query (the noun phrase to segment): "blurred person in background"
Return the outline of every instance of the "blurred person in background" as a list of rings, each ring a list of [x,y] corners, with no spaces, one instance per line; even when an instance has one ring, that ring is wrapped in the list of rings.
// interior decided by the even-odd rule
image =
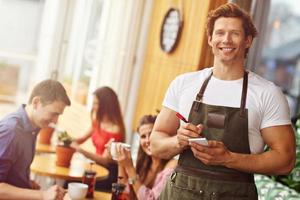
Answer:
[[[30,166],[35,154],[36,137],[40,129],[47,127],[51,123],[56,123],[59,117],[63,112],[66,106],[70,106],[71,103],[62,84],[57,81],[48,79],[37,84],[34,88],[32,92],[27,105],[23,105],[16,111],[3,118],[0,122],[0,199],[37,199],[46,200],[55,199],[59,200],[63,199],[65,192],[60,186],[53,186],[45,191],[32,190],[37,187],[37,184],[30,180]]]
[[[129,149],[120,145],[117,145],[117,159],[119,167],[119,178],[118,182],[122,183],[127,185],[127,193],[129,189],[129,199],[132,200],[136,199],[141,200],[157,200],[167,181],[167,180],[173,171],[177,163],[177,160],[171,159],[161,159],[152,155],[150,147],[150,142],[149,138],[156,118],[156,116],[148,115],[144,115],[141,119],[137,130],[140,137],[140,142],[136,164],[136,168],[135,168],[132,160],[131,153]]]
[[[117,163],[109,156],[105,146],[108,142],[112,140],[118,142],[123,142],[125,139],[125,128],[121,111],[120,105],[117,94],[109,87],[99,87],[94,93],[93,104],[91,114],[92,122],[91,127],[87,133],[82,137],[76,139],[71,145],[78,152],[82,154],[86,157],[94,161],[98,164],[105,166],[109,171],[109,177],[105,180],[101,181],[97,181],[96,186],[96,190],[110,191],[112,183],[117,181],[117,177],[118,171]],[[96,149],[96,153],[89,152],[81,148],[79,145],[85,142],[90,137]]]

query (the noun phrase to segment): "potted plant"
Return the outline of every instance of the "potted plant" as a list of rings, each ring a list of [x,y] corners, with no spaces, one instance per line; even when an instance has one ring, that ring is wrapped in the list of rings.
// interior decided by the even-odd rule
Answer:
[[[68,167],[70,166],[70,162],[75,151],[75,149],[71,148],[70,145],[72,143],[72,139],[65,130],[60,132],[58,132],[58,144],[56,147],[56,151],[57,157],[56,164],[57,166]]]
[[[40,144],[44,144],[49,145],[51,144],[51,138],[53,134],[54,130],[54,128],[48,127],[44,128],[42,128],[39,132],[39,137],[38,141]]]

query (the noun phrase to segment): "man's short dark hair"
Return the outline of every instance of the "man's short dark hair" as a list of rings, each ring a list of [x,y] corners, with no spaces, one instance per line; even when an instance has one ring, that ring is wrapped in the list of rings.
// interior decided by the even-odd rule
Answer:
[[[44,105],[47,104],[51,103],[55,101],[60,101],[64,102],[67,106],[70,106],[71,104],[69,97],[68,97],[65,89],[61,83],[55,80],[49,79],[47,79],[37,84],[34,88],[29,99],[29,102],[27,103],[31,104],[32,103],[32,99],[37,96],[41,98],[41,101]]]

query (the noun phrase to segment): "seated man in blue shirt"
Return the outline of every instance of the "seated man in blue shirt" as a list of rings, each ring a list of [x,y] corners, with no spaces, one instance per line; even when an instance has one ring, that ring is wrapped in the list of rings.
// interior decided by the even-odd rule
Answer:
[[[0,122],[0,199],[39,199],[43,200],[50,199],[62,200],[65,193],[63,189],[57,186],[53,186],[46,191],[42,191],[32,190],[31,182],[29,177],[30,173],[30,166],[35,154],[35,147],[37,134],[40,128],[47,127],[49,123],[56,123],[58,119],[59,115],[63,113],[65,107],[71,105],[70,101],[62,84],[54,80],[45,80],[35,86],[29,99],[28,105],[23,105],[16,111],[3,118]]]

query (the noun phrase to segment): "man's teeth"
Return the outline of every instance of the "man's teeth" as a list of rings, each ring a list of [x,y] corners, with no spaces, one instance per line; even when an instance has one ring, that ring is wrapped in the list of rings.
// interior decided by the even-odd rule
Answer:
[[[232,48],[222,48],[223,51],[232,51],[234,49]]]

